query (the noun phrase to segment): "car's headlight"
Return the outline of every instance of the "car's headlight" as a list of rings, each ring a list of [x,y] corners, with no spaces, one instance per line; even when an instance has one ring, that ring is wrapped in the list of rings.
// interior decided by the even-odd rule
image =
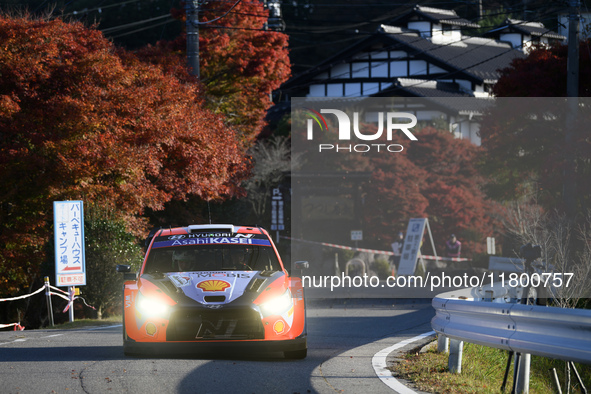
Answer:
[[[169,310],[169,306],[164,302],[160,300],[154,298],[150,298],[139,294],[137,301],[137,309],[144,315],[151,317],[163,317],[167,314]]]
[[[292,304],[292,298],[291,293],[288,288],[283,294],[261,304],[260,303],[260,307],[264,315],[279,315],[291,308]]]

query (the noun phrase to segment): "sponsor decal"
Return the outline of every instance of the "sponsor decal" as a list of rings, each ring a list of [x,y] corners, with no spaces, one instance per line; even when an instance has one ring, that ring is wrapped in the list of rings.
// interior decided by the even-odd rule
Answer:
[[[237,238],[250,238],[254,237],[254,234],[243,234],[221,233],[198,233],[194,234],[186,234],[172,235],[167,237],[167,239],[172,240],[184,239],[195,238],[210,238],[214,237]]]
[[[239,272],[196,272],[191,275],[197,278],[216,278],[220,277],[227,278],[231,278],[248,279],[255,275],[253,273]]]
[[[146,334],[153,337],[156,334],[157,330],[156,325],[153,323],[148,323],[146,326]]]
[[[215,238],[212,237],[208,238],[188,239],[178,240],[174,240],[171,246],[182,245],[189,245],[212,244],[253,244],[252,239],[244,238],[215,237]]]
[[[254,245],[271,246],[270,240],[236,237],[209,237],[205,238],[177,239],[169,239],[153,243],[153,248],[157,248],[174,246],[197,245],[222,244],[233,244]]]
[[[191,278],[187,276],[177,275],[169,275],[169,278],[174,285],[178,288],[186,286],[190,284],[191,282]]]
[[[302,301],[303,299],[303,290],[302,288],[298,288],[296,292],[296,298],[298,301]]]
[[[281,320],[277,320],[273,325],[273,329],[276,334],[282,334],[285,330],[285,323]]]
[[[230,283],[227,282],[222,280],[206,280],[208,281],[204,281],[197,284],[196,287],[204,291],[211,292],[222,292],[226,290],[224,289],[231,287]]]

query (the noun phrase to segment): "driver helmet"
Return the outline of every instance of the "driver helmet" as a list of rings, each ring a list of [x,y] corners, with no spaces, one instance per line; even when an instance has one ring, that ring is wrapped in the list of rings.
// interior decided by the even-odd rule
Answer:
[[[234,268],[241,268],[248,267],[251,252],[252,252],[250,248],[240,247],[230,247],[230,261]]]

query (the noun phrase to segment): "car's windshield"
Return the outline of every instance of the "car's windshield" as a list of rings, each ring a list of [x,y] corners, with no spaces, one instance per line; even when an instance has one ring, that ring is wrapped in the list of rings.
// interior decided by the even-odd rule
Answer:
[[[183,246],[156,248],[151,250],[143,273],[170,272],[206,271],[238,270],[252,270],[261,271],[265,270],[276,271],[280,269],[280,265],[273,249],[265,246],[247,245],[199,245],[195,246]]]

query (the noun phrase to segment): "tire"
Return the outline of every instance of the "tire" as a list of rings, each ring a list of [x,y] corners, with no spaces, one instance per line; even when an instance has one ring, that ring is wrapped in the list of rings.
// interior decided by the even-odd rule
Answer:
[[[285,350],[284,355],[286,359],[303,359],[307,357],[307,348],[305,349],[298,350],[292,351],[286,351]]]

